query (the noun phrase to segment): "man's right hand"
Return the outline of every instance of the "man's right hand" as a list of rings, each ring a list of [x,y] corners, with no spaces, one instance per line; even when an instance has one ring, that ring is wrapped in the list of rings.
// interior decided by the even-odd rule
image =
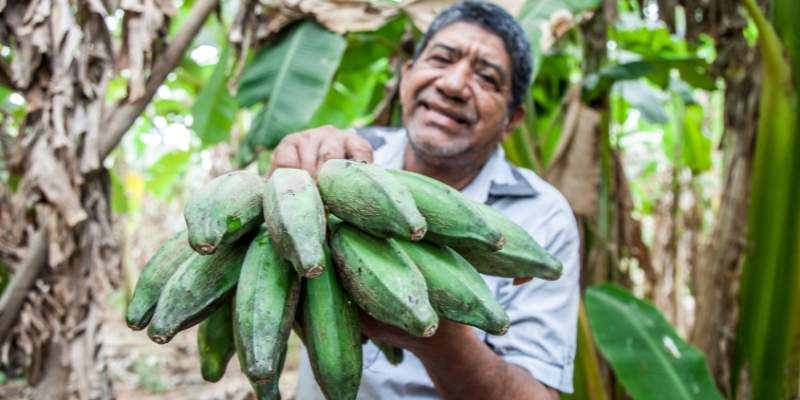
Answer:
[[[315,178],[319,167],[326,161],[330,159],[350,159],[356,161],[373,162],[373,150],[369,143],[351,130],[344,130],[328,125],[287,135],[281,141],[272,153],[272,165],[270,173],[278,168],[300,168],[306,170]]]

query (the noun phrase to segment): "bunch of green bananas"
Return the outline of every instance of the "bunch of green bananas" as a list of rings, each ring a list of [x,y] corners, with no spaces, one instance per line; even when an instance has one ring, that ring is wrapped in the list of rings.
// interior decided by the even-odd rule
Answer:
[[[499,336],[506,332],[510,321],[479,273],[507,277],[559,278],[562,267],[559,261],[542,249],[523,229],[489,207],[469,200],[457,191],[431,178],[405,171],[390,171],[376,166],[344,160],[329,160],[321,167],[316,183],[304,169],[277,169],[267,181],[246,171],[236,171],[215,178],[188,202],[184,211],[187,228],[167,241],[145,265],[126,313],[127,324],[136,331],[148,326],[148,336],[158,344],[166,343],[182,330],[199,323],[198,340],[203,378],[213,382],[220,380],[233,353],[261,399],[280,398],[277,384],[283,366],[289,333],[293,327],[307,347],[316,380],[328,399],[355,399],[361,378],[362,360],[358,308],[375,319],[421,337],[434,336],[440,317],[470,325]],[[390,361],[401,362],[403,351],[378,343]]]

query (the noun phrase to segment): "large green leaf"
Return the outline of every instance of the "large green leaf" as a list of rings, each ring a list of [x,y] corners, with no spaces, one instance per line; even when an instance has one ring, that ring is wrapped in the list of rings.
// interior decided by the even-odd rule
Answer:
[[[800,187],[800,103],[798,99],[799,85],[796,72],[800,66],[800,50],[797,46],[799,40],[796,17],[800,11],[800,4],[795,1],[774,2],[775,30],[768,22],[754,0],[744,0],[744,5],[758,28],[758,35],[762,64],[762,85],[759,122],[756,139],[748,222],[748,242],[746,260],[741,279],[740,308],[734,364],[731,375],[733,389],[754,399],[789,399],[798,397],[798,378],[800,367]]]
[[[531,45],[533,64],[532,80],[536,78],[541,64],[544,51],[541,46],[543,33],[542,28],[543,24],[549,21],[552,15],[559,10],[568,10],[571,14],[576,15],[581,12],[591,10],[596,8],[603,2],[600,0],[526,0],[517,18],[523,28],[526,32]]]
[[[211,76],[197,97],[191,111],[193,118],[192,128],[201,140],[204,146],[212,145],[227,140],[230,136],[230,130],[236,115],[238,105],[233,97],[228,92],[227,85],[226,69],[230,53],[230,46],[226,43],[220,55],[219,60]]]
[[[370,106],[376,87],[381,87],[390,77],[388,61],[384,58],[378,60],[372,65],[364,70],[348,71],[339,71],[324,101],[314,115],[309,125],[312,127],[330,124],[339,128],[346,128],[359,123],[363,125],[370,116]]]
[[[315,22],[308,20],[294,25],[283,35],[260,51],[246,69],[241,80],[237,97],[241,105],[250,106],[258,102],[264,102],[263,108],[255,117],[247,138],[248,148],[255,149],[263,147],[272,148],[287,134],[306,127],[324,98],[332,78],[339,64],[346,42],[344,38],[323,28]]]
[[[715,387],[702,352],[686,343],[653,305],[637,298],[619,285],[608,283],[588,288],[584,297],[591,328],[598,346],[627,392],[635,399],[723,399]]]
[[[352,32],[347,35],[347,46],[330,88],[324,100],[315,113],[309,125],[312,127],[330,124],[340,128],[366,124],[370,122],[372,110],[386,94],[384,88],[386,83],[392,76],[389,58],[399,47],[408,19],[404,17],[395,19],[373,32]]]

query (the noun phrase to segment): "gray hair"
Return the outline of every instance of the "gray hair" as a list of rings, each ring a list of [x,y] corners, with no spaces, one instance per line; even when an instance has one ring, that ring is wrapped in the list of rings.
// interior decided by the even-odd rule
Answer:
[[[415,51],[413,59],[415,62],[426,47],[430,39],[443,28],[457,22],[465,22],[475,24],[486,30],[495,34],[501,38],[510,57],[512,63],[511,96],[508,109],[513,110],[521,104],[526,95],[531,81],[532,63],[532,56],[529,42],[525,32],[516,20],[504,9],[494,4],[481,1],[468,0],[452,5],[440,13],[434,20],[420,41]]]

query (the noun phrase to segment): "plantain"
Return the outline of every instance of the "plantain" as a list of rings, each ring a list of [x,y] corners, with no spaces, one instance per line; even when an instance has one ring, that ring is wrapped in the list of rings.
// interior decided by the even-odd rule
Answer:
[[[427,229],[425,219],[417,209],[411,193],[390,174],[379,166],[337,159],[325,161],[319,171],[317,181],[322,198],[328,210],[340,218],[367,232],[380,237],[398,237],[410,240],[421,240]]]
[[[406,187],[412,195],[417,207],[424,217],[427,224],[427,232],[425,236],[425,240],[449,246],[473,247],[488,251],[496,251],[502,248],[505,242],[505,238],[497,227],[493,226],[484,216],[480,209],[480,205],[449,186],[432,178],[408,171],[394,170],[390,172],[393,177]]]
[[[262,202],[263,180],[255,174],[241,170],[227,173],[213,179],[198,192],[190,198],[185,207],[184,214],[188,229],[188,238],[190,246],[198,253],[204,255],[213,254],[221,245],[232,243],[245,234],[257,228],[263,222],[262,209]]]
[[[506,238],[506,244],[502,249],[496,252],[487,252],[474,248],[455,248],[465,258],[480,272],[484,274],[505,277],[536,277],[548,280],[554,280],[560,278],[563,268],[561,262],[545,250],[521,227],[507,218],[502,214],[488,206],[481,205],[482,211],[491,224],[498,227]]]
[[[304,170],[298,169],[280,168],[275,170],[267,183],[263,198],[263,211],[267,228],[277,248],[283,257],[291,262],[299,274],[307,278],[317,277],[322,272],[325,262],[325,210],[317,188],[311,176]]]
[[[148,330],[148,336],[155,342],[161,344],[167,343],[179,332],[203,320],[223,303],[236,285],[246,250],[248,241],[243,240],[224,247],[212,255],[206,256],[194,254],[172,275],[165,285],[160,296]]]
[[[228,363],[235,351],[232,322],[232,303],[229,301],[219,308],[199,325],[197,336],[198,351],[200,356],[201,366],[201,372],[203,379],[209,382],[217,382],[223,377]]]
[[[400,328],[415,336],[428,337],[434,334],[438,325],[438,317],[429,302],[424,278],[411,259],[389,241],[369,235],[346,223],[338,223],[331,235],[331,247],[343,285],[359,306],[375,319]]]
[[[280,366],[281,353],[286,345],[295,314],[300,288],[300,278],[286,261],[279,256],[266,230],[262,228],[258,235],[251,243],[244,261],[236,293],[234,313],[234,333],[240,363],[245,374],[254,384],[266,384],[276,379]]]
[[[403,349],[390,345],[378,340],[370,339],[375,345],[384,355],[389,363],[396,366],[403,362],[404,356]]]
[[[355,304],[341,286],[326,249],[326,267],[320,276],[315,279],[307,280],[303,289],[301,315],[303,340],[306,346],[314,375],[327,399],[331,400],[348,399],[355,399],[358,391],[362,370],[362,355],[361,334],[358,321],[358,311]]]
[[[509,317],[498,303],[483,279],[468,261],[450,248],[422,242],[415,243],[406,241],[390,239],[394,242],[413,260],[425,279],[431,304],[441,316],[450,320],[477,327],[487,332],[497,335],[504,335],[510,324]]]
[[[187,243],[187,234],[185,230],[176,234],[164,243],[146,263],[138,279],[135,290],[126,310],[126,322],[129,327],[135,330],[144,329],[150,321],[162,290],[167,281],[181,265],[194,253]]]
[[[280,353],[280,356],[278,362],[278,369],[275,377],[271,382],[258,384],[251,381],[250,382],[254,390],[256,399],[261,400],[281,400],[281,396],[279,388],[279,383],[285,361],[288,348],[284,346]],[[237,346],[237,353],[242,355],[241,351]]]

